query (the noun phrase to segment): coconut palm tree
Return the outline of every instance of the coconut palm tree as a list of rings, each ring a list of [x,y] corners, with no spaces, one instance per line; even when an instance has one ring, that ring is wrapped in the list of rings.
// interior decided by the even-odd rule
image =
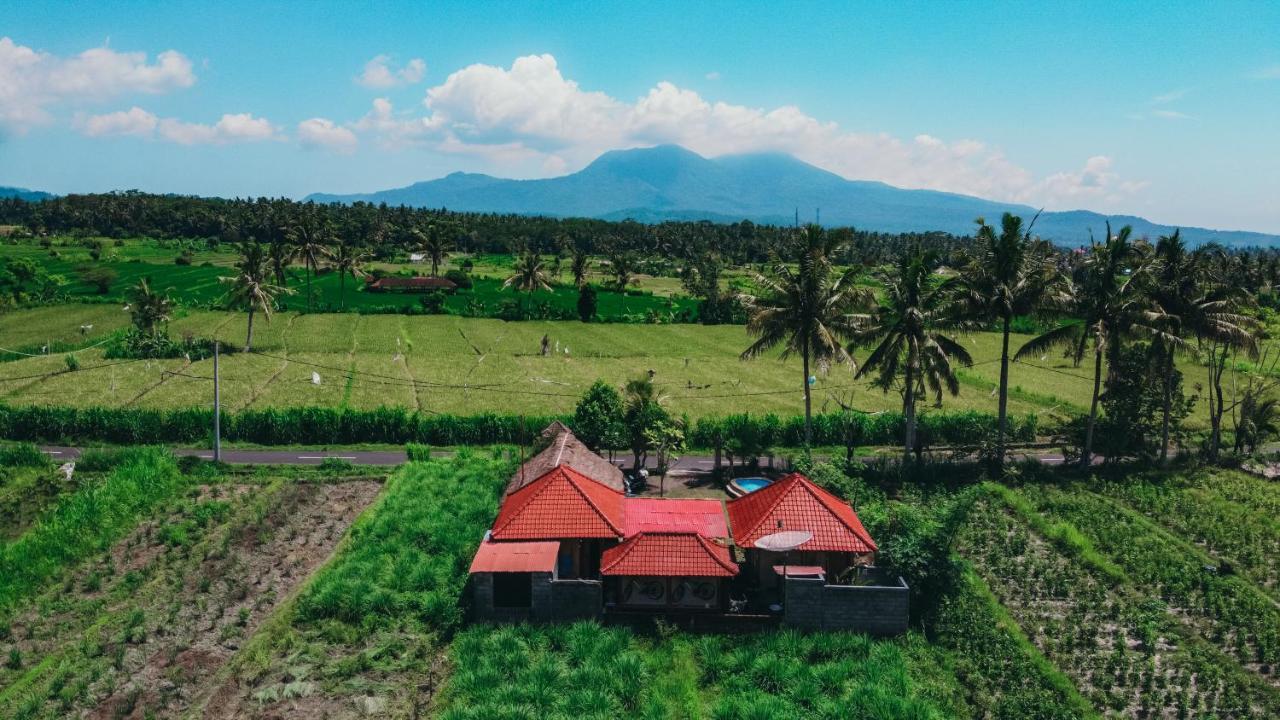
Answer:
[[[365,276],[364,263],[370,258],[370,253],[363,248],[352,243],[339,241],[332,253],[332,261],[334,269],[338,272],[340,284],[340,299],[341,307],[345,310],[345,279],[349,274],[354,280]]]
[[[503,288],[511,287],[531,294],[538,290],[550,290],[551,288],[548,276],[543,259],[535,252],[530,250],[523,253],[515,260],[513,275],[503,282]]]
[[[634,255],[627,253],[615,253],[610,256],[610,268],[614,278],[616,290],[621,293],[634,283],[637,270],[637,261]]]
[[[1063,308],[1071,320],[1025,343],[1015,354],[1015,360],[1040,355],[1055,347],[1066,347],[1074,362],[1079,363],[1091,344],[1094,357],[1093,389],[1080,462],[1086,468],[1091,461],[1094,434],[1104,377],[1103,373],[1104,357],[1107,361],[1108,374],[1113,373],[1124,341],[1137,336],[1146,336],[1159,343],[1178,344],[1182,340],[1170,330],[1171,319],[1154,300],[1150,291],[1160,263],[1152,256],[1149,244],[1131,242],[1131,226],[1125,226],[1114,236],[1107,222],[1107,239],[1101,243],[1094,241],[1078,272],[1078,277],[1066,282]],[[1109,386],[1113,378],[1108,375],[1106,381]]]
[[[954,280],[935,280],[934,270],[939,266],[936,253],[926,252],[916,246],[902,256],[895,271],[877,273],[886,290],[881,300],[869,315],[860,317],[852,346],[874,346],[855,376],[859,378],[873,372],[877,374],[876,384],[885,391],[900,384],[903,398],[904,434],[904,459],[909,459],[913,449],[919,458],[922,449],[917,440],[917,399],[928,391],[934,393],[935,405],[941,405],[944,390],[954,396],[960,391],[954,364],[972,365],[972,358],[964,347],[940,331],[958,324],[953,298]]]
[[[454,246],[445,229],[435,222],[429,224],[426,233],[420,233],[416,234],[420,239],[418,247],[430,258],[431,266],[431,276],[436,278],[440,266],[448,256]]]
[[[575,287],[582,288],[586,283],[586,279],[589,263],[589,255],[585,249],[575,245],[571,250],[571,260],[570,267]]]
[[[1002,337],[998,398],[996,467],[1003,467],[1007,430],[1007,410],[1010,354],[1009,345],[1011,323],[1015,317],[1039,311],[1053,293],[1058,276],[1054,269],[1051,248],[1047,243],[1032,238],[1030,232],[1036,218],[1024,229],[1021,217],[1004,212],[999,234],[981,218],[977,219],[978,229],[972,249],[967,253],[967,262],[956,283],[956,297],[961,311],[967,318],[999,324]]]
[[[825,371],[831,364],[848,362],[851,358],[842,343],[855,335],[855,314],[870,302],[871,293],[855,284],[855,274],[852,270],[838,271],[831,260],[841,242],[840,237],[816,225],[808,225],[799,232],[797,239],[799,245],[798,262],[794,268],[774,255],[770,273],[755,273],[755,283],[761,293],[739,295],[748,316],[747,332],[757,339],[740,355],[743,360],[756,358],[781,345],[783,360],[798,354],[802,360],[806,447],[812,440],[810,372],[812,364]]]
[[[148,278],[142,278],[135,286],[129,289],[127,296],[132,321],[139,330],[151,336],[156,336],[160,323],[166,323],[171,319],[174,305],[168,293],[161,294],[153,291]]]
[[[333,234],[326,221],[315,217],[304,216],[289,228],[288,236],[295,248],[296,257],[302,259],[307,273],[307,308],[310,313],[313,304],[312,281],[323,259],[329,255],[328,245],[333,240]]]
[[[255,313],[261,312],[269,324],[274,305],[279,296],[294,293],[291,289],[269,283],[270,271],[267,255],[260,243],[243,243],[240,249],[241,255],[235,266],[237,273],[233,276],[220,277],[220,281],[231,286],[227,295],[232,306],[245,308],[248,312],[247,333],[244,351],[249,352],[252,348],[253,329]]]

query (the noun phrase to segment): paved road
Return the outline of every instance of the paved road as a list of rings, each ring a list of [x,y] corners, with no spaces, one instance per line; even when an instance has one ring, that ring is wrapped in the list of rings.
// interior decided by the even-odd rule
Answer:
[[[392,466],[404,463],[408,458],[403,450],[357,450],[323,451],[288,449],[276,449],[262,450],[228,448],[222,451],[223,462],[239,464],[306,465],[317,465],[330,458],[344,460],[358,465]],[[672,472],[708,472],[714,468],[714,456],[689,455],[683,457],[671,468]],[[65,446],[43,446],[42,450],[55,459],[65,461],[77,459],[81,453],[81,448]],[[1063,455],[1055,451],[1019,453],[1018,458],[1031,458],[1048,465],[1061,465],[1064,461]],[[211,459],[213,451],[206,449],[177,448],[172,451],[177,455],[188,455]],[[621,467],[629,467],[630,454],[620,454],[615,457],[615,464]],[[449,452],[435,452],[436,456],[449,456]],[[869,463],[874,458],[862,458]]]

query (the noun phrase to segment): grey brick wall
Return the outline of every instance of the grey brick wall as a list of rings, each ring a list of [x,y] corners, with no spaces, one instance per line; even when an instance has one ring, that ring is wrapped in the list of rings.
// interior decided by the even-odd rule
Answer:
[[[602,582],[597,580],[553,580],[548,583],[550,592],[550,603],[545,613],[539,612],[537,617],[553,621],[570,621],[582,619],[594,619],[601,616],[603,607]]]
[[[851,586],[827,585],[821,580],[789,578],[786,583],[784,624],[802,629],[847,630],[875,635],[894,635],[904,633],[908,627],[909,605],[908,587],[900,577],[894,585],[876,586]]]

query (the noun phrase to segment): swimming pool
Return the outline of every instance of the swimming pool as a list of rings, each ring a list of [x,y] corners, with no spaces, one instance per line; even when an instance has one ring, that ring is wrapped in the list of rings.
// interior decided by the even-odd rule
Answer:
[[[766,478],[760,477],[737,478],[728,484],[728,492],[735,497],[739,497],[761,489],[770,485],[772,481]]]

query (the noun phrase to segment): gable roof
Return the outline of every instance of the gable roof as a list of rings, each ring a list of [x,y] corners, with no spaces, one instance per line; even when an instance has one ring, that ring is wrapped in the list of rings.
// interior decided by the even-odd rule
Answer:
[[[851,506],[798,473],[793,473],[766,487],[728,502],[727,507],[735,543],[741,547],[750,548],[761,537],[783,530],[807,530],[813,532],[814,538],[797,549],[813,551],[833,551],[863,553],[875,551],[877,547],[863,526]]]
[[[730,577],[738,574],[739,568],[730,555],[729,550],[695,533],[655,532],[642,532],[605,551],[601,559],[601,574],[607,576],[712,577]]]
[[[559,549],[559,543],[552,541],[518,542],[495,543],[486,541],[480,545],[471,565],[469,573],[492,572],[553,572]]]
[[[568,538],[621,538],[623,534],[623,494],[589,478],[569,466],[560,465],[545,473],[507,497],[494,524],[491,537],[496,540],[546,540]]]
[[[626,498],[625,502],[625,535],[629,537],[644,532],[682,532],[699,534],[709,538],[727,538],[729,535],[722,502],[717,500],[702,499]]]
[[[534,481],[557,466],[566,465],[595,481],[619,492],[626,492],[623,472],[607,460],[591,451],[563,423],[555,422],[542,431],[543,438],[554,434],[550,444],[523,464],[512,477],[506,489],[506,494],[510,495]]]

